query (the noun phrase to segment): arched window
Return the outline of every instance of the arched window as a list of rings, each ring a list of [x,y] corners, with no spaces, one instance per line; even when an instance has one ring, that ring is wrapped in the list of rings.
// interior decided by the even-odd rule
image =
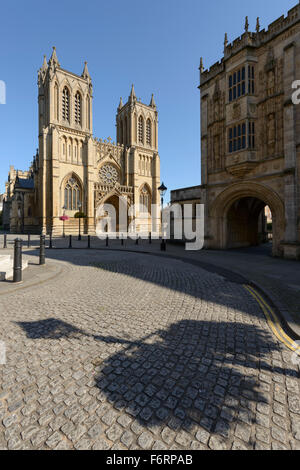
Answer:
[[[81,190],[80,186],[78,182],[74,177],[70,177],[67,181],[64,188],[64,205],[66,210],[75,210],[79,209],[79,203],[82,203],[81,198],[82,200],[81,194]]]
[[[86,101],[86,125],[89,130],[90,130],[91,125],[90,114],[90,100],[89,96],[87,96]]]
[[[151,146],[152,135],[151,134],[151,120],[149,119],[147,119],[146,130],[146,141],[147,145]]]
[[[55,83],[54,90],[54,119],[58,120],[58,108],[59,110],[58,103],[58,99],[59,101],[58,95],[59,97],[58,91],[58,87],[57,83]]]
[[[67,87],[64,87],[62,97],[62,119],[68,121],[69,121],[70,115],[70,96],[69,91]]]
[[[150,194],[146,185],[144,185],[140,192],[140,212],[143,213],[150,213],[151,203],[151,199]]]
[[[120,120],[119,127],[119,132],[120,132],[119,136],[120,140],[120,144],[123,144],[123,124],[122,120]]]
[[[124,141],[123,142],[126,147],[127,143],[127,118],[126,116],[124,122],[123,137]]]
[[[75,116],[75,123],[80,125],[81,123],[81,96],[79,92],[77,92],[75,96],[74,108]]]
[[[144,120],[142,116],[140,116],[138,120],[138,139],[139,143],[143,143],[144,141]]]

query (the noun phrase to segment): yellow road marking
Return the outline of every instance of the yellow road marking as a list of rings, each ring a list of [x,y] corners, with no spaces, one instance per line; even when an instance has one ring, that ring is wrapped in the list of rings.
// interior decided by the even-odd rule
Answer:
[[[255,299],[260,306],[262,310],[266,317],[268,323],[271,329],[275,336],[291,350],[295,352],[300,356],[300,348],[283,330],[280,324],[280,322],[277,316],[273,310],[261,296],[254,288],[248,285],[244,285],[244,287]]]

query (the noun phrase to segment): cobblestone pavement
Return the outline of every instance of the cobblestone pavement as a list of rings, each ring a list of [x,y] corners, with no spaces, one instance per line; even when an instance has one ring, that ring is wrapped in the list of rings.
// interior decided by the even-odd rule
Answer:
[[[7,348],[7,364],[0,366],[0,448],[7,449],[240,449],[300,449],[299,367],[292,363],[291,354],[271,333],[257,303],[240,284],[235,284],[217,275],[180,261],[135,253],[53,250],[51,256],[63,267],[57,277],[34,287],[0,295],[0,339],[5,341]]]

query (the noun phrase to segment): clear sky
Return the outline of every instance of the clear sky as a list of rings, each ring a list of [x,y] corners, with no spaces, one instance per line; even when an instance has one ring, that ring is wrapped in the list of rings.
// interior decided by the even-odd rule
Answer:
[[[138,99],[148,104],[153,92],[159,112],[159,151],[161,158],[161,178],[170,189],[200,184],[200,131],[199,66],[200,56],[203,56],[205,69],[222,57],[224,37],[226,31],[230,42],[243,33],[245,16],[249,16],[250,30],[255,30],[256,17],[260,16],[261,28],[265,27],[297,4],[297,0],[253,0],[249,2],[237,0],[86,0],[17,1],[1,2],[0,13],[1,22],[0,31],[0,80],[5,81],[7,89],[7,105],[0,105],[0,192],[3,192],[10,164],[14,164],[17,169],[27,169],[37,146],[37,70],[41,66],[44,54],[49,58],[54,44],[57,49],[57,55],[62,67],[78,74],[82,73],[84,61],[87,60],[94,87],[93,113],[94,119],[94,135],[100,138],[115,137],[115,116],[120,97],[126,102],[133,82]]]

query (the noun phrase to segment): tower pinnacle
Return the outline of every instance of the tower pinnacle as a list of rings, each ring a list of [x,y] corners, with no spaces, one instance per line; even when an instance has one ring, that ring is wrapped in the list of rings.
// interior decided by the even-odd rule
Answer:
[[[86,60],[84,63],[84,69],[82,74],[82,78],[87,79],[91,79],[88,69]]]
[[[56,47],[54,45],[53,47],[53,51],[51,57],[49,61],[49,65],[60,66],[60,64],[57,57],[56,51]]]

